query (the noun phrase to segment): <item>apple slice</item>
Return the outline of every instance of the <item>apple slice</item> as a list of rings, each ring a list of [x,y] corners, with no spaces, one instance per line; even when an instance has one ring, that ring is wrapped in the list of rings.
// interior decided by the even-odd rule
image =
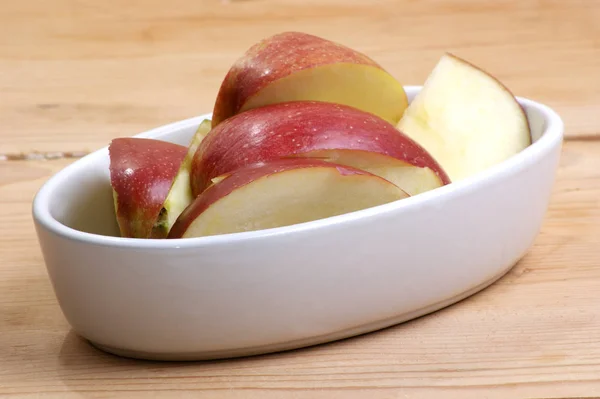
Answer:
[[[402,188],[402,190],[412,196],[440,187],[443,183],[432,169],[425,167],[417,167],[399,159],[389,156],[374,152],[357,150],[319,150],[295,155],[301,157],[318,159],[363,170],[383,178]]]
[[[168,233],[179,216],[187,206],[191,203],[193,199],[190,181],[190,173],[192,160],[195,153],[200,144],[209,132],[211,128],[211,120],[204,120],[199,126],[190,143],[187,152],[159,213],[157,221],[152,228],[151,238],[166,238]]]
[[[406,94],[402,85],[379,65],[364,54],[337,43],[308,34],[296,32],[285,32],[267,38],[252,46],[231,68],[223,81],[214,106],[213,115],[213,127],[230,117],[244,111],[270,104],[292,101],[305,100],[325,101],[349,105],[377,115],[393,124],[398,122],[408,104]]]
[[[364,171],[318,160],[298,158],[277,160],[266,164],[251,165],[237,170],[208,188],[182,213],[169,234],[169,238],[184,238],[223,234],[272,228],[296,224],[329,217],[359,210],[406,198],[408,195],[396,186],[388,181]]]
[[[136,238],[147,238],[151,235],[152,229],[159,216],[160,211],[187,151],[186,147],[179,145],[159,140],[140,138],[119,138],[112,140],[109,148],[111,185],[113,189],[113,194],[118,225],[122,236]]]
[[[496,79],[484,71],[451,54],[445,54],[434,68],[421,90],[414,99],[397,125],[398,129],[422,145],[441,165],[453,181],[458,181],[478,173],[512,156],[531,144],[530,130],[526,114],[511,92]]]
[[[213,129],[199,147],[193,159],[191,175],[192,191],[195,197],[208,186],[213,178],[226,174],[246,165],[287,157],[314,154],[325,159],[334,155],[330,153],[323,155],[323,150],[353,150],[337,153],[335,161],[350,166],[368,169],[376,174],[380,171],[403,189],[401,181],[412,180],[407,186],[411,195],[449,183],[446,174],[431,155],[409,137],[402,134],[391,124],[372,114],[347,106],[324,102],[300,101],[269,105],[244,112],[226,120]],[[403,166],[402,173],[406,176],[399,180],[391,178],[392,172],[381,169],[383,164],[400,171],[399,166]],[[379,166],[367,167],[368,159],[376,161]],[[387,158],[370,155],[365,152],[383,155]],[[435,175],[435,179],[431,179],[431,172]]]

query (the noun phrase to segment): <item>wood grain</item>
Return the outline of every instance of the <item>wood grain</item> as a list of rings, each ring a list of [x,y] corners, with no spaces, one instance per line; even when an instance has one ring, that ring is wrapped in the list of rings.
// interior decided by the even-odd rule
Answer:
[[[17,161],[0,163],[0,252],[0,397],[113,398],[174,398],[206,396],[213,398],[403,398],[424,398],[591,397],[600,395],[600,248],[600,142],[567,142],[565,146],[550,208],[543,228],[532,250],[510,273],[490,288],[449,308],[417,320],[364,336],[306,349],[243,359],[197,363],[163,363],[128,360],[105,354],[91,347],[71,332],[56,303],[37,244],[30,215],[30,199],[48,176],[67,165],[69,161]]]
[[[0,397],[15,398],[265,398],[491,398],[528,397],[533,398],[600,397],[600,112],[600,0],[505,0],[484,2],[473,0],[226,0],[146,0],[138,3],[132,0],[21,0],[0,5],[0,295]],[[72,333],[54,297],[37,242],[31,216],[31,200],[44,180],[73,161],[60,158],[66,153],[80,154],[106,145],[115,136],[129,136],[160,125],[210,111],[221,80],[232,62],[259,38],[285,30],[301,30],[347,44],[372,56],[405,84],[421,84],[443,51],[451,51],[493,72],[517,94],[547,103],[564,117],[569,141],[565,144],[556,186],[543,229],[531,251],[509,274],[488,289],[449,308],[411,322],[355,338],[301,350],[242,359],[197,363],[158,363],[122,359],[97,351]],[[56,160],[1,161],[43,155]]]
[[[263,37],[285,30],[299,30],[319,35],[351,46],[372,56],[404,84],[421,84],[444,51],[451,51],[494,73],[517,94],[547,103],[564,117],[569,137],[599,136],[600,108],[600,0],[533,0],[484,2],[473,0],[382,0],[372,1],[350,0],[195,0],[147,1],[115,0],[22,0],[3,3],[0,14],[0,155],[36,151],[90,151],[106,145],[115,136],[130,136],[160,125],[211,111],[220,82],[233,61],[252,44]]]

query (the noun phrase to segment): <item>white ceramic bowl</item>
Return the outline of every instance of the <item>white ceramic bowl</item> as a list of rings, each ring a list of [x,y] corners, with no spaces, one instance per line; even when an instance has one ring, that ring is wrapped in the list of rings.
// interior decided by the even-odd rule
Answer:
[[[348,214],[297,225],[261,231],[179,240],[146,240],[118,238],[109,179],[109,163],[107,147],[84,157],[53,176],[40,190],[33,203],[33,214],[41,248],[58,301],[73,330],[100,348],[116,354],[149,359],[191,360],[248,355],[301,347],[365,333],[418,317],[456,302],[488,286],[510,269],[529,249],[539,231],[548,204],[561,149],[563,124],[557,113],[539,103],[519,98],[529,117],[535,142],[517,155],[474,177],[407,199]],[[160,127],[140,135],[187,145],[203,116]],[[407,87],[410,100],[421,87]]]

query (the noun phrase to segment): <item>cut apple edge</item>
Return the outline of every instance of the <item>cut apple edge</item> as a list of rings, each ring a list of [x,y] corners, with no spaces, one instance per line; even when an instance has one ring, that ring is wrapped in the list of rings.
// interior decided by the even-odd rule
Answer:
[[[213,184],[213,185],[218,183],[225,179],[231,175],[231,173],[226,173],[228,174],[224,174],[211,179],[211,184]]]
[[[513,93],[495,77],[484,70],[450,53],[444,53],[426,80],[421,91],[416,95],[396,127],[402,133],[421,145],[441,166],[453,181],[458,181],[484,170],[519,152],[532,143],[531,129],[527,115]]]
[[[256,167],[245,167],[234,172],[227,178],[206,189],[182,214],[169,234],[169,238],[184,238],[252,231],[292,225],[335,216],[391,202],[410,196],[392,183],[380,177],[361,170],[314,159],[303,158],[279,160]]]
[[[127,232],[121,222],[121,219],[119,213],[118,199],[118,195],[117,191],[113,188],[110,189],[112,189],[113,207],[115,213],[115,217],[119,231],[120,236],[123,237],[127,235]]]
[[[394,125],[399,121],[408,105],[408,98],[403,85],[392,75],[381,67],[373,65],[344,62],[339,62],[304,69],[290,74],[268,84],[246,100],[238,112],[239,113],[266,105],[295,101],[320,101],[344,104],[378,116]],[[337,91],[330,88],[346,87],[348,81],[356,82],[349,101],[349,90]],[[356,85],[364,82],[365,86],[360,88]],[[369,75],[369,80],[363,77]]]
[[[481,72],[497,82],[503,89],[513,97],[515,101],[519,106],[523,114],[523,116],[527,121],[527,125],[529,130],[529,134],[530,144],[533,142],[533,138],[531,130],[531,126],[528,119],[526,110],[522,104],[518,101],[517,97],[512,90],[499,79],[491,73],[486,69],[478,66],[471,62],[451,52],[446,51],[444,55],[464,63],[475,69],[479,70]]]
[[[211,120],[205,119],[198,127],[188,146],[188,150],[179,170],[172,184],[168,194],[159,213],[158,218],[152,229],[151,238],[166,238],[170,230],[179,216],[192,201],[193,197],[190,182],[190,173],[193,157],[199,146],[211,129]]]
[[[318,159],[366,171],[389,181],[403,190],[411,196],[426,192],[442,186],[445,184],[440,176],[439,176],[431,169],[427,167],[419,167],[393,157],[374,152],[362,150],[342,149],[336,149],[334,150],[318,150],[305,153],[291,155],[287,157],[298,157]]]

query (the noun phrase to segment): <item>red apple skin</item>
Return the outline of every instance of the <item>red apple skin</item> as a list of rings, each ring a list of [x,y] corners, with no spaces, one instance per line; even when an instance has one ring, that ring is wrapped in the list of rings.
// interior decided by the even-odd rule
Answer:
[[[118,223],[123,237],[148,238],[157,219],[160,211],[182,162],[187,152],[187,147],[159,140],[139,138],[118,138],[111,141],[109,148],[111,185],[117,196],[116,202]]]
[[[200,145],[193,159],[191,174],[192,194],[196,196],[209,186],[212,178],[228,173],[246,165],[319,150],[342,149],[351,149],[375,152],[396,158],[418,167],[428,167],[436,173],[444,185],[450,183],[448,176],[434,158],[421,146],[386,121],[374,115],[348,106],[326,102],[298,101],[270,105],[246,111],[229,118],[214,128]]]
[[[367,56],[348,47],[313,35],[299,32],[284,32],[265,39],[254,45],[238,60],[234,64],[226,75],[218,93],[213,111],[212,122],[213,128],[226,119],[238,113],[249,98],[271,83],[300,70],[341,62],[368,65],[383,69],[380,65]]]
[[[336,168],[340,174],[344,176],[355,175],[369,175],[384,180],[384,179],[362,170],[316,159],[304,158],[287,158],[274,160],[268,163],[261,163],[251,164],[237,170],[217,183],[213,184],[205,190],[184,210],[173,226],[169,234],[168,238],[181,238],[185,233],[188,227],[194,220],[199,215],[203,212],[211,205],[218,200],[226,196],[235,190],[256,180],[262,177],[289,170],[302,168],[321,167]]]

